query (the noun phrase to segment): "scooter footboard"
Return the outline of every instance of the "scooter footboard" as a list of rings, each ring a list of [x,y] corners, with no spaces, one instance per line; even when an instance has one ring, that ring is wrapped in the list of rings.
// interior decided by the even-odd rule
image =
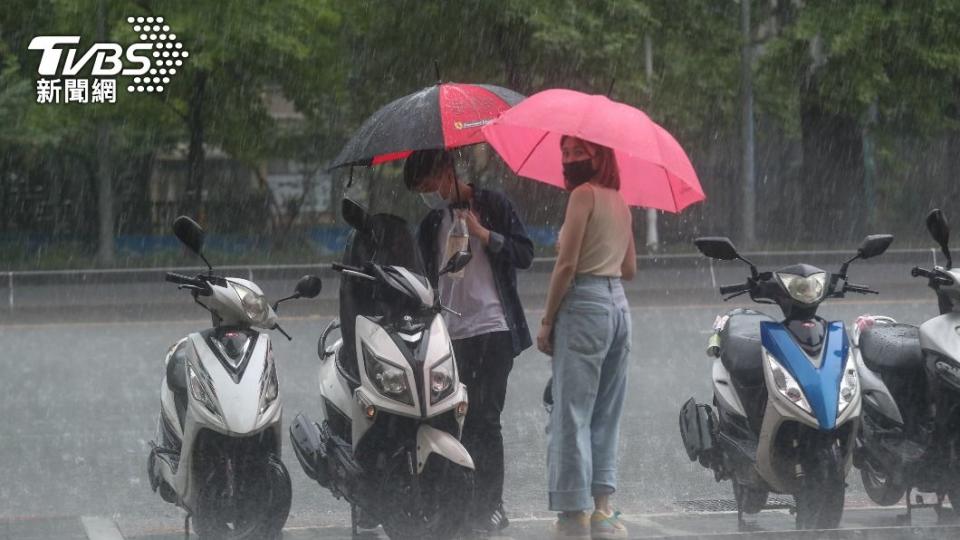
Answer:
[[[697,404],[693,397],[682,406],[679,417],[679,426],[683,443],[689,459],[693,461],[699,461],[704,467],[712,468],[715,451],[717,444],[715,436],[716,416],[711,406],[703,404]]]

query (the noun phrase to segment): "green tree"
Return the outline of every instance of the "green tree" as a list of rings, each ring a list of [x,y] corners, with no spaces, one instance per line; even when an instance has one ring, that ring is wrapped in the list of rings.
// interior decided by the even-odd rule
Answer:
[[[864,147],[865,128],[877,135],[880,156],[890,149],[891,137],[914,136],[927,137],[957,131],[957,89],[960,85],[960,37],[954,30],[960,20],[960,4],[947,1],[926,2],[921,10],[915,2],[898,0],[837,2],[814,0],[799,5],[785,1],[777,2],[775,14],[784,30],[769,43],[760,68],[766,110],[781,117],[783,124],[794,129],[802,141],[803,164],[799,181],[815,188],[813,195],[804,198],[806,212],[827,210],[820,222],[829,226],[851,222],[847,235],[853,236],[863,227],[867,212],[863,202],[872,200],[873,181],[867,173],[875,157],[871,146]],[[822,235],[822,228],[810,227],[811,234]]]

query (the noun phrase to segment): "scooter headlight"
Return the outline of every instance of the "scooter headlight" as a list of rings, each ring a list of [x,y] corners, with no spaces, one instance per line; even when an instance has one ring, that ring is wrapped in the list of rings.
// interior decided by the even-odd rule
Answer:
[[[247,287],[230,281],[230,284],[238,294],[241,304],[247,317],[256,324],[264,325],[270,314],[270,306],[264,295],[258,293]]]
[[[221,420],[223,419],[216,395],[213,390],[212,380],[200,362],[188,362],[187,365],[190,392],[194,400],[200,402],[212,415]]]
[[[368,377],[382,395],[408,405],[413,405],[413,400],[405,370],[391,363],[376,356],[364,346],[363,353],[365,370]]]
[[[454,378],[455,372],[453,355],[448,355],[434,366],[430,371],[430,387],[431,405],[432,405],[451,395],[454,389]]]
[[[845,366],[840,385],[838,404],[838,415],[842,413],[850,404],[855,402],[859,393],[859,379],[852,352],[848,357]]]
[[[776,273],[783,286],[794,300],[806,304],[814,304],[822,299],[826,289],[827,275],[823,272],[819,272],[806,277],[787,273]]]
[[[763,355],[766,363],[771,372],[775,387],[779,393],[807,413],[813,415],[812,410],[800,386],[791,374],[765,349],[763,349]]]
[[[279,388],[274,359],[271,346],[268,350],[267,357],[267,362],[265,371],[261,381],[261,398],[259,410],[259,414],[263,414],[278,397],[279,393]]]

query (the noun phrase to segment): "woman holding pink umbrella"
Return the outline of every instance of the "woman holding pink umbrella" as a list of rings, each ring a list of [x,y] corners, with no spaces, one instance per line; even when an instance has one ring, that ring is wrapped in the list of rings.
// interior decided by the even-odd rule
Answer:
[[[548,435],[549,507],[561,513],[554,527],[554,538],[573,539],[626,538],[628,532],[609,502],[617,486],[616,457],[631,341],[631,317],[621,279],[632,279],[636,272],[636,258],[629,204],[676,212],[705,198],[690,161],[675,139],[640,110],[601,96],[554,88],[531,96],[483,128],[484,137],[516,174],[568,189],[570,195],[558,244],[558,257],[551,278],[543,320],[536,340],[539,349],[552,357],[552,407]]]
[[[610,505],[610,497],[616,489],[616,462],[620,420],[625,392],[631,328],[630,312],[620,279],[632,279],[637,269],[630,210],[620,193],[620,177],[612,150],[572,137],[562,137],[563,178],[571,193],[558,243],[558,258],[551,277],[544,317],[537,339],[538,349],[553,356],[553,397],[548,446],[549,500],[551,510],[562,512],[555,526],[557,538],[626,538],[627,530]],[[585,513],[593,506],[592,517]]]

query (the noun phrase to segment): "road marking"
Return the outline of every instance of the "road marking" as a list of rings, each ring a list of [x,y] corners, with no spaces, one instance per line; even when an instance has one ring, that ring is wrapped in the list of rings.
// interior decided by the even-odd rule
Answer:
[[[82,516],[81,522],[85,530],[88,540],[124,540],[123,536],[120,532],[116,524],[111,519],[95,516]]]
[[[680,530],[665,526],[644,515],[638,515],[634,516],[624,515],[624,521],[637,525],[641,527],[654,530],[658,534],[665,536],[681,536],[688,535],[689,531]]]

